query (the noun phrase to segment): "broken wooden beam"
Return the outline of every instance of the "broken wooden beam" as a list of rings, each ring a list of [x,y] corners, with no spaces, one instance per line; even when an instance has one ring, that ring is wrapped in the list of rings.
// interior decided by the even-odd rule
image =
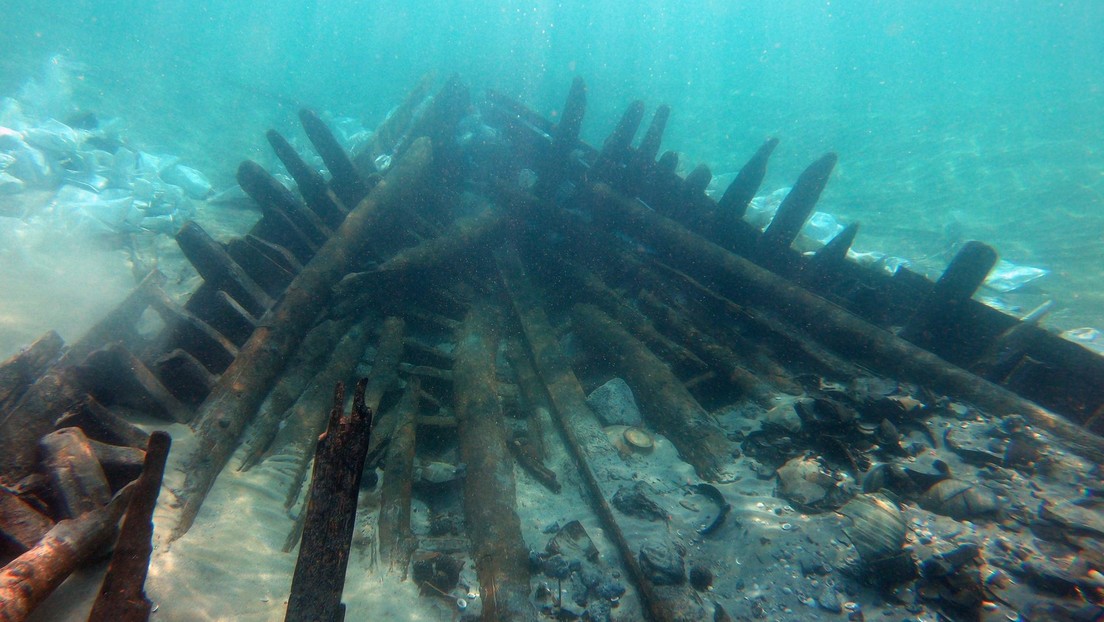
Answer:
[[[553,407],[554,418],[566,442],[569,451],[579,470],[587,495],[607,534],[616,546],[622,562],[639,593],[646,617],[653,622],[664,622],[676,619],[673,611],[674,605],[644,574],[634,550],[616,518],[601,482],[590,463],[591,459],[616,452],[586,401],[586,396],[567,359],[558,344],[555,333],[514,249],[509,247],[496,255],[496,263],[515,312],[525,335],[528,353]]]
[[[71,427],[80,428],[85,434],[90,439],[113,445],[141,448],[147,446],[149,434],[112,412],[89,395],[85,395],[69,408],[51,424],[56,430]]]
[[[350,416],[344,416],[344,385],[339,383],[335,386],[333,405],[326,431],[319,440],[315,454],[315,465],[306,506],[302,541],[292,580],[285,622],[341,622],[344,618],[344,605],[341,601],[355,520],[358,492],[371,432],[373,411],[365,405],[366,379],[357,384]]]
[[[103,506],[111,499],[111,491],[105,474],[90,445],[88,439],[79,428],[64,428],[43,436],[38,443],[42,456],[43,467],[49,477],[56,504],[62,517],[74,518]]]
[[[56,366],[40,377],[29,387],[15,404],[0,417],[0,481],[14,483],[26,476],[35,468],[38,439],[53,430],[55,420],[62,414],[79,403],[86,394],[71,366]]]
[[[273,305],[273,300],[230,256],[222,245],[218,243],[194,221],[188,221],[176,235],[176,240],[183,252],[205,281],[215,288],[224,290],[248,311],[255,316],[260,316]]]
[[[238,467],[238,471],[247,471],[264,457],[286,417],[294,415],[292,408],[300,397],[311,385],[311,381],[324,369],[339,343],[352,326],[351,318],[340,320],[326,320],[313,327],[303,340],[279,380],[266,397],[251,425],[247,451]],[[328,387],[333,383],[328,382],[323,386]]]
[[[61,355],[65,344],[63,340],[57,332],[51,330],[24,349],[11,357],[0,365],[0,412],[4,412],[15,404],[24,393]]]
[[[316,113],[308,109],[302,109],[298,114],[307,137],[316,149],[332,176],[331,185],[336,196],[347,206],[357,206],[369,193],[369,187],[360,176],[349,156],[337,141],[329,129]]]
[[[321,173],[307,165],[286,139],[275,130],[270,129],[266,134],[269,143],[295,182],[306,203],[329,229],[336,229],[347,214],[347,210],[326,183]]]
[[[498,395],[495,364],[498,347],[497,325],[502,322],[500,316],[490,305],[478,304],[472,307],[458,332],[453,373],[456,387],[455,402],[461,458],[471,473],[479,475],[463,478],[465,523],[472,545],[485,621],[536,620],[536,611],[528,600],[529,584],[528,550],[521,536],[520,521],[516,511],[516,488]]]
[[[144,588],[153,547],[153,513],[159,494],[172,439],[166,432],[158,431],[151,434],[142,471],[134,486],[107,572],[89,616],[89,622],[108,620],[115,622],[145,622],[149,618],[153,605],[146,595]]]
[[[4,486],[0,486],[0,557],[6,560],[22,554],[35,546],[54,525],[54,521]]]
[[[1017,395],[980,378],[866,321],[749,261],[704,239],[671,220],[653,212],[604,185],[591,186],[596,209],[610,217],[626,232],[652,245],[665,260],[697,273],[705,272],[723,284],[727,296],[745,305],[776,310],[787,318],[788,322],[842,355],[877,372],[920,384],[971,403],[998,416],[1021,414],[1031,423],[1061,439],[1075,452],[1097,462],[1104,460],[1104,439]]]
[[[388,436],[383,479],[381,484],[378,526],[381,558],[390,570],[404,575],[412,553],[416,545],[411,528],[411,498],[412,494],[418,405],[420,394],[417,378],[408,379],[406,389],[398,404],[384,416],[392,420]]]
[[[573,325],[588,346],[601,353],[627,381],[637,399],[649,425],[670,439],[684,460],[693,466],[700,477],[712,480],[718,479],[724,466],[731,461],[734,449],[721,428],[690,394],[666,364],[610,317],[593,305],[579,304],[572,308]]]
[[[996,251],[992,247],[977,241],[969,241],[960,249],[898,336],[924,348],[946,356],[949,351],[960,350],[963,345],[956,342],[962,338],[957,329],[973,295],[982,284],[997,261]]]
[[[199,410],[195,423],[199,444],[191,459],[183,490],[180,519],[172,534],[174,540],[188,531],[215,479],[236,447],[241,433],[281,371],[287,359],[329,300],[332,287],[346,272],[359,255],[381,219],[399,206],[415,191],[422,174],[430,160],[431,148],[428,139],[416,141],[386,176],[345,219],[341,226],[297,276],[283,297],[262,319],[262,324],[253,334]]]
[[[765,260],[778,261],[789,248],[812,213],[821,194],[838,159],[836,153],[828,153],[805,169],[781,203],[770,223],[758,241],[758,250]]]
[[[75,370],[83,386],[101,403],[123,405],[176,423],[186,423],[192,419],[192,412],[171,394],[150,370],[122,344],[114,343],[91,353]]]
[[[735,178],[726,189],[717,205],[717,224],[724,228],[733,226],[735,222],[743,219],[748,206],[758,190],[765,175],[770,156],[779,142],[777,138],[770,137],[763,143],[752,157],[740,170]]]
[[[129,501],[133,486],[128,486],[118,493],[107,505],[84,514],[78,518],[62,520],[49,531],[36,546],[6,565],[0,572],[0,622],[19,622],[26,619],[75,569],[101,551],[114,538],[117,524]]]
[[[318,372],[310,380],[307,386],[285,415],[283,425],[276,434],[269,449],[262,455],[261,461],[275,454],[283,456],[292,463],[291,480],[284,505],[290,508],[299,497],[302,484],[308,471],[318,437],[325,429],[325,407],[330,395],[329,387],[348,379],[363,355],[372,335],[371,326],[376,320],[370,315],[352,328],[340,339]],[[368,405],[374,409],[377,401]]]

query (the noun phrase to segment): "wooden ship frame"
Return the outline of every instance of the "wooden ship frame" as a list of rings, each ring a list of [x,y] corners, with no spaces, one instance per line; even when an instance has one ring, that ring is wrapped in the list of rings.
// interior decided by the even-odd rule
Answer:
[[[479,102],[480,122],[495,132],[494,146],[474,154],[457,139],[474,106],[467,87],[453,77],[434,95],[425,79],[355,156],[345,152],[319,117],[304,109],[300,120],[330,175],[315,170],[274,130],[267,139],[298,187],[293,193],[255,162],[243,162],[237,179],[264,214],[248,234],[221,245],[195,223],[186,224],[175,239],[204,282],[181,306],[163,292],[163,276],[152,271],[110,315],[72,345],[50,333],[0,367],[0,525],[6,564],[0,574],[0,620],[21,620],[74,570],[116,537],[114,557],[91,619],[147,620],[151,607],[142,590],[151,550],[152,516],[169,448],[168,435],[143,432],[119,415],[130,409],[191,425],[200,442],[189,463],[172,540],[188,532],[212,484],[248,435],[244,469],[263,461],[277,443],[300,454],[299,481],[288,497],[291,508],[314,459],[309,494],[286,550],[302,540],[286,620],[340,620],[348,550],[364,465],[382,468],[379,544],[383,560],[406,573],[412,561],[459,550],[475,562],[484,620],[534,620],[529,552],[520,535],[514,505],[514,462],[553,492],[562,484],[544,464],[550,451],[567,451],[591,506],[617,550],[645,617],[652,620],[697,619],[703,610],[690,585],[658,583],[642,565],[629,517],[611,507],[613,490],[593,465],[611,445],[586,401],[589,364],[611,368],[633,388],[650,429],[667,437],[705,483],[718,480],[745,440],[723,430],[707,408],[742,400],[767,406],[775,394],[825,395],[826,388],[876,376],[917,387],[931,404],[946,395],[998,416],[1013,415],[1099,468],[1104,452],[1104,359],[1026,320],[1010,316],[971,299],[997,259],[991,247],[970,241],[935,283],[902,267],[894,275],[846,259],[858,225],[851,225],[815,253],[792,249],[837,161],[830,153],[804,170],[764,232],[743,220],[778,140],[765,141],[717,202],[704,194],[712,175],[703,164],[680,178],[677,153],[659,151],[670,108],[660,105],[635,147],[646,106],[635,100],[599,149],[580,140],[587,88],[576,78],[555,124],[504,94],[490,92]],[[411,487],[420,436],[452,438],[468,469],[463,481],[465,538],[422,538],[411,531]],[[346,416],[344,387],[365,348],[375,343],[374,361]],[[564,335],[570,330],[591,355],[564,351]],[[150,310],[161,320],[149,330]],[[727,615],[717,602],[714,620]]]

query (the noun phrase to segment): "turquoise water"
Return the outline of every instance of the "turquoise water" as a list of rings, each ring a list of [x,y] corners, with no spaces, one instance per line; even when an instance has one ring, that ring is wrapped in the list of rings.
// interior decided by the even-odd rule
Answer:
[[[767,135],[781,138],[764,189],[789,185],[804,166],[829,149],[841,156],[820,208],[865,225],[856,246],[898,254],[931,271],[941,269],[953,241],[975,237],[992,243],[1012,262],[1050,269],[1041,294],[1061,301],[1051,320],[1062,327],[1099,324],[1104,276],[1104,66],[1104,4],[1090,0],[1070,2],[635,2],[444,3],[440,2],[150,2],[101,0],[77,2],[5,2],[0,37],[0,94],[13,95],[56,54],[76,68],[71,105],[121,119],[129,138],[155,151],[176,153],[225,188],[241,158],[266,155],[262,132],[270,126],[289,128],[299,105],[361,119],[369,128],[379,122],[424,72],[459,73],[478,91],[490,86],[515,95],[544,114],[554,116],[574,75],[587,79],[591,98],[583,136],[598,145],[629,100],[673,107],[665,147],[686,153],[684,162],[707,162],[717,174],[736,170]]]

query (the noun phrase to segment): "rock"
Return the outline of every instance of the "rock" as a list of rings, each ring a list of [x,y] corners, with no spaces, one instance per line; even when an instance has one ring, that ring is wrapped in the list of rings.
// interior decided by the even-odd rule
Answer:
[[[596,389],[587,398],[587,402],[604,425],[615,425],[638,426],[642,425],[642,417],[631,390],[627,383],[622,378],[614,378]]]
[[[837,479],[813,457],[798,457],[790,460],[777,470],[776,474],[779,482],[778,495],[796,505],[812,509],[825,509],[839,506],[845,493],[839,488]]]
[[[668,544],[647,543],[640,549],[639,558],[641,568],[647,578],[656,585],[679,585],[686,581],[684,561],[672,545]]]
[[[199,200],[205,199],[213,193],[212,185],[201,172],[193,168],[177,164],[165,170],[160,176],[163,181],[182,188],[189,197]]]
[[[823,610],[833,613],[841,613],[843,609],[838,592],[829,586],[825,586],[823,590],[816,596],[816,604]]]
[[[667,513],[648,496],[655,493],[644,483],[638,481],[630,487],[626,486],[620,487],[611,500],[613,505],[624,514],[641,518],[651,521],[667,519]]]
[[[703,591],[707,590],[712,586],[714,577],[712,571],[707,567],[699,564],[692,567],[689,573],[689,578],[691,586],[698,591]]]
[[[567,558],[579,563],[583,560],[594,562],[598,560],[599,552],[589,535],[578,520],[574,520],[565,524],[549,541],[546,548],[550,554],[562,554]]]
[[[800,433],[802,426],[802,421],[795,409],[794,401],[786,401],[770,409],[763,417],[763,426],[777,428],[792,433]]]
[[[599,583],[594,589],[595,594],[599,597],[606,600],[612,600],[620,598],[626,591],[625,586],[619,582],[611,579],[609,579]]]

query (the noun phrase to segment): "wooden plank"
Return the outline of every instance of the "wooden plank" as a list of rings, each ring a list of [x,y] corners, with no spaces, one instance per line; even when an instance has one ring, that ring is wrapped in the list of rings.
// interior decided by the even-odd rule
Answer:
[[[483,606],[482,619],[486,621],[510,621],[537,620],[536,611],[528,600],[529,584],[528,549],[521,535],[520,520],[516,511],[516,488],[512,462],[503,429],[504,421],[498,397],[495,362],[498,349],[497,325],[502,321],[494,307],[478,303],[472,307],[457,333],[454,370],[455,402],[461,458],[473,476],[465,477],[463,483],[465,525],[472,547]]]

